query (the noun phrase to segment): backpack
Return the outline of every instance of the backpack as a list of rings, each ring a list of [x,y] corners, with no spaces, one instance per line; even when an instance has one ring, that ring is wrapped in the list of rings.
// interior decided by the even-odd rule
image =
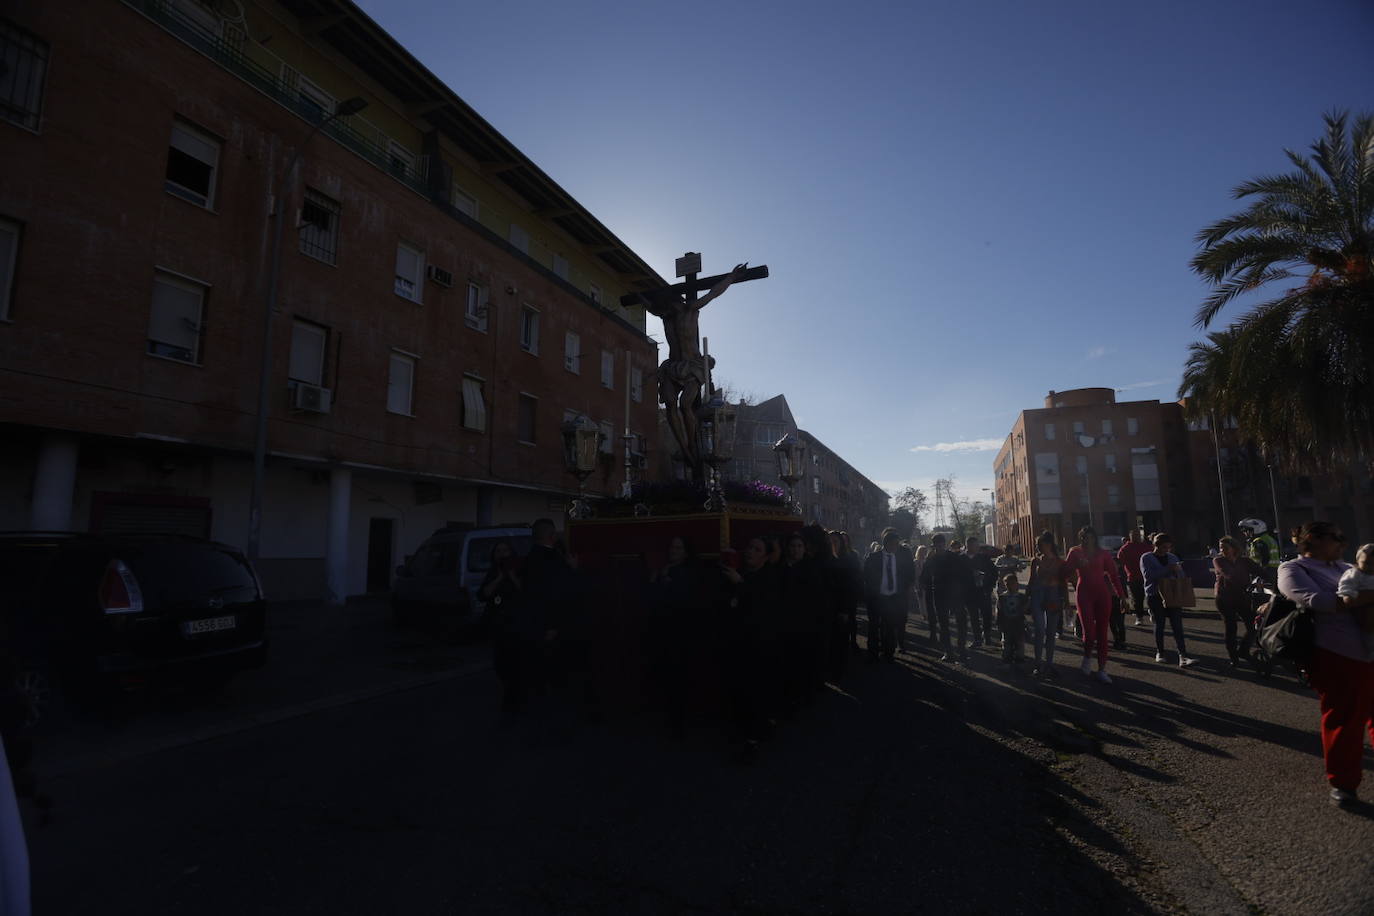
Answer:
[[[1312,609],[1299,606],[1289,598],[1279,594],[1269,600],[1259,611],[1262,627],[1258,641],[1261,648],[1270,658],[1287,660],[1295,665],[1300,671],[1309,669],[1315,650],[1315,624]]]

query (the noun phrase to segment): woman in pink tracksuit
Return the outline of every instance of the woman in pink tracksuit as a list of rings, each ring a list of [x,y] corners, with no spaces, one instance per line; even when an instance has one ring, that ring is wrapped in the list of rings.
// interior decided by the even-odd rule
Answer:
[[[1064,561],[1071,580],[1076,575],[1076,597],[1083,638],[1083,658],[1081,669],[1084,676],[1092,676],[1092,649],[1096,646],[1098,663],[1097,678],[1104,683],[1112,683],[1105,669],[1108,655],[1109,631],[1113,591],[1119,599],[1124,594],[1112,551],[1100,547],[1095,530],[1089,526],[1078,531],[1078,545],[1071,549]]]

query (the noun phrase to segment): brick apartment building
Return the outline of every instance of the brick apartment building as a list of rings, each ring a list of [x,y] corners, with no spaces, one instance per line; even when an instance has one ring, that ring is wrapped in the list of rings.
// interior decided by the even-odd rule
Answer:
[[[1118,402],[1107,387],[1048,393],[1044,408],[1021,412],[995,460],[997,543],[1019,542],[1027,550],[1041,531],[1052,530],[1063,543],[1089,522],[1103,535],[1125,535],[1131,526],[1170,531],[1182,551],[1198,554],[1222,535],[1233,532],[1239,518],[1256,517],[1272,526],[1277,502],[1281,525],[1284,530],[1314,517],[1340,523],[1353,540],[1374,536],[1374,480],[1363,463],[1335,475],[1289,476],[1275,472],[1271,489],[1268,469],[1251,449],[1242,445],[1234,421],[1223,420],[1214,440],[1209,420],[1187,420],[1182,403],[1151,401]],[[1227,532],[1222,513],[1222,486],[1233,531]]]
[[[651,434],[656,420],[652,381],[658,355],[641,310],[619,308],[621,294],[665,283],[646,263],[354,5],[344,0],[208,3],[190,0],[70,0],[7,6],[0,29],[0,229],[0,529],[173,530],[245,545],[274,212],[284,217],[277,305],[272,316],[266,475],[260,570],[270,597],[343,596],[386,589],[394,565],[434,529],[450,522],[514,522],[559,513],[574,483],[562,468],[559,428],[567,415],[587,414],[618,442],[622,429]],[[608,453],[604,472],[588,481],[592,491],[616,491],[623,463]],[[341,100],[358,98],[366,108],[321,125]]]
[[[799,434],[806,446],[811,470],[810,478],[799,486],[799,498],[808,521],[814,521],[829,529],[848,530],[854,548],[863,554],[871,542],[878,540],[881,532],[889,523],[889,495],[808,431],[800,430]]]
[[[1188,476],[1184,420],[1180,405],[1148,401],[1117,402],[1112,388],[1088,388],[1047,394],[1043,408],[1021,412],[994,462],[996,505],[996,542],[1031,545],[1042,530],[1053,531],[1062,542],[1089,522],[1102,534],[1124,535],[1134,523],[1159,531],[1171,525],[1178,500],[1187,498]]]
[[[1222,493],[1225,497],[1225,516],[1233,527],[1242,518],[1257,518],[1274,528],[1276,512],[1279,532],[1287,532],[1309,520],[1321,519],[1337,523],[1348,537],[1346,560],[1352,560],[1356,546],[1374,540],[1374,469],[1369,462],[1356,462],[1334,473],[1290,474],[1267,464],[1252,445],[1244,444],[1234,421],[1221,419],[1214,439],[1210,417],[1186,422],[1190,475],[1196,482],[1190,502],[1176,524],[1183,539],[1200,544],[1213,544],[1223,533]]]
[[[796,435],[806,444],[809,476],[797,484],[795,493],[807,522],[815,522],[828,528],[848,530],[855,544],[865,548],[888,523],[888,495],[812,434],[798,428],[785,396],[780,394],[757,404],[738,405],[735,452],[735,458],[723,471],[728,480],[757,481],[779,485],[774,444],[788,434]],[[671,446],[666,443],[660,448],[667,453],[671,452]]]

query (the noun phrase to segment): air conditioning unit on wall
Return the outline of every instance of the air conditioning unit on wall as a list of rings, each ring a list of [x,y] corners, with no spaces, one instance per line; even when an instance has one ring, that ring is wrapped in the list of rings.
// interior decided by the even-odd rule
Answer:
[[[292,392],[292,407],[297,410],[326,414],[330,412],[332,400],[332,390],[323,387],[301,383],[297,383]]]
[[[437,267],[431,263],[427,268],[428,275],[431,281],[442,287],[447,288],[453,286],[453,276],[451,272]]]

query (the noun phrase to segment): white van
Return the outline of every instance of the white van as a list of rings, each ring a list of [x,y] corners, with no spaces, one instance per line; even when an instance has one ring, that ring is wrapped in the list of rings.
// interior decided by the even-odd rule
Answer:
[[[484,528],[451,526],[435,532],[396,570],[391,599],[394,620],[398,623],[432,627],[437,623],[441,634],[448,635],[480,630],[487,621],[486,607],[478,593],[489,568],[492,550],[501,541],[511,542],[518,557],[526,556],[532,543],[532,529],[528,527],[496,527]]]

